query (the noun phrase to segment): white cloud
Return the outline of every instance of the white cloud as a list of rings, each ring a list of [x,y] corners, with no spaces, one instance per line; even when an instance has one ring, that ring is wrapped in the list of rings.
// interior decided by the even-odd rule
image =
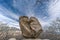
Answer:
[[[20,16],[18,16],[12,12],[12,11],[7,9],[4,7],[0,5],[0,12],[4,12],[2,13],[0,13],[1,14],[5,15],[10,16],[13,18],[14,18],[18,20],[18,17]]]
[[[29,9],[27,11],[26,9],[26,14],[28,17],[35,16],[35,14],[33,10]]]
[[[33,8],[33,6],[31,6],[35,4],[36,0],[34,1],[34,3],[30,3],[28,0],[25,0],[26,3],[29,3],[29,5],[26,5],[24,6],[26,8],[27,7],[27,9],[25,9],[25,11],[24,11],[28,17],[34,16],[34,17],[37,17],[39,21],[42,24],[43,27],[44,25],[49,25],[50,22],[51,22],[51,20],[54,20],[56,17],[60,17],[60,0],[50,0],[49,5],[48,5],[48,12],[50,17],[49,19],[47,19],[47,21],[45,21],[40,18],[38,18],[38,16],[35,16],[36,14],[33,9],[36,7]],[[18,0],[15,6],[18,7],[18,9],[21,9],[20,7],[22,7],[23,8],[20,1],[22,1],[22,0]],[[47,17],[46,16],[43,19],[46,19]],[[14,1],[14,4],[15,4],[15,1]],[[23,12],[23,9],[22,9]],[[24,3],[23,4],[24,5]],[[31,0],[32,1],[32,0]],[[20,3],[20,4],[19,4]],[[18,5],[17,4],[18,4]],[[33,9],[32,9],[33,8]]]
[[[29,5],[24,6],[26,8],[27,7],[27,9],[25,9],[25,11],[24,12],[26,13],[27,16],[29,17],[34,16],[37,17],[37,18],[39,19],[40,22],[41,22],[42,25],[46,25],[49,24],[51,22],[51,20],[54,20],[55,18],[60,16],[60,0],[50,0],[49,5],[48,5],[48,13],[49,13],[50,17],[49,19],[47,19],[47,21],[42,20],[41,18],[38,18],[38,16],[35,16],[37,14],[34,12],[34,10],[33,10],[34,8],[33,8],[33,5],[35,4],[36,0],[33,3],[31,3],[32,2],[32,0],[30,2],[28,0],[25,0],[26,3],[29,3]],[[21,7],[21,2],[20,1],[23,1],[21,0],[19,1],[19,0],[17,1],[18,3],[15,4],[19,4],[19,5],[16,5],[19,8]],[[46,19],[47,17],[44,17],[43,19]],[[19,3],[20,2],[20,4]],[[15,1],[14,1],[15,2]],[[23,4],[24,5],[24,4]],[[19,5],[20,5],[20,6]],[[33,9],[32,9],[33,8]]]
[[[50,4],[48,10],[50,11],[48,11],[50,15],[51,19],[55,19],[55,18],[60,16],[60,0],[55,0],[54,2],[50,2]]]
[[[31,16],[35,16],[35,14],[32,8],[33,8],[34,3],[35,5],[36,0],[14,0],[13,3],[14,7],[18,9],[19,11],[23,12],[23,10],[25,14],[26,12],[26,16],[31,17]]]
[[[43,28],[45,25],[49,25],[49,20],[45,21],[40,18],[37,17],[37,18],[42,26]]]
[[[14,27],[19,28],[19,23],[16,21],[12,19],[5,16],[6,15],[10,16],[16,19],[18,19],[18,16],[16,15],[12,12],[8,10],[2,6],[0,6],[0,21],[3,21],[1,22],[8,24],[10,27]]]
[[[45,25],[49,25],[49,23],[53,20],[54,20],[58,17],[60,17],[60,0],[50,0],[48,7],[48,13],[50,17],[49,17],[50,18],[45,21],[43,20],[42,19],[44,19],[48,18],[47,17],[45,17],[41,19],[37,17],[39,21],[44,28]]]
[[[50,19],[47,19],[47,21],[45,21],[39,18],[38,18],[38,16],[35,16],[37,14],[34,12],[34,9],[32,5],[34,5],[35,4],[36,0],[34,1],[34,3],[32,3],[32,0],[31,0],[31,3],[30,2],[28,2],[28,0],[26,0],[25,2],[29,3],[29,5],[28,4],[24,6],[24,8],[22,7],[22,3],[21,3],[22,0],[17,0],[17,3],[16,0],[13,1],[15,3],[12,5],[17,8],[21,11],[21,10],[25,12],[28,17],[34,16],[34,17],[37,17],[40,23],[42,24],[43,27],[44,25],[48,25],[50,21],[51,22],[51,20],[54,20],[56,17],[60,17],[60,0],[52,0],[49,2],[49,6],[48,6],[48,12],[50,14]],[[4,16],[5,14],[12,17],[12,18],[14,18],[18,20],[19,17],[15,14],[13,12],[11,12],[11,10],[8,10],[2,6],[0,6],[0,21],[3,21],[9,24],[8,25],[10,25],[10,26],[15,26],[15,27],[19,26],[19,23],[16,21],[9,18],[8,17]],[[47,17],[44,17],[43,19],[46,19]],[[23,9],[26,8],[25,11]],[[25,4],[23,3],[23,5]],[[23,9],[22,9],[23,8]],[[33,9],[32,9],[33,8]]]
[[[0,21],[7,24],[11,27],[17,27],[15,28],[19,27],[19,26],[18,22],[7,17],[6,17],[1,14],[0,15]]]
[[[42,25],[42,26],[49,25],[49,23],[53,20],[54,20],[58,17],[60,17],[60,0],[52,0],[49,2],[48,11],[48,12],[50,16],[48,20],[47,18],[47,21],[42,20],[42,19],[38,18]],[[43,19],[44,19],[48,17],[44,17]]]

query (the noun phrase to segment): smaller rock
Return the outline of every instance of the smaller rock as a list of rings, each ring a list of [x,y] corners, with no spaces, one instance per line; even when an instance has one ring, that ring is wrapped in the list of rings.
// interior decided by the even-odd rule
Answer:
[[[9,38],[11,39],[7,39],[10,40],[16,40],[16,38]]]

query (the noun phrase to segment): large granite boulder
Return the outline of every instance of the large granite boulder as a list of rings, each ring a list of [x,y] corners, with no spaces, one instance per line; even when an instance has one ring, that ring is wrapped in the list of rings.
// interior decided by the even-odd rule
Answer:
[[[38,18],[32,17],[30,17],[30,19],[26,16],[21,16],[19,19],[19,23],[21,31],[22,31],[22,35],[26,38],[37,38],[40,34],[42,32],[42,28],[41,25],[37,19]]]

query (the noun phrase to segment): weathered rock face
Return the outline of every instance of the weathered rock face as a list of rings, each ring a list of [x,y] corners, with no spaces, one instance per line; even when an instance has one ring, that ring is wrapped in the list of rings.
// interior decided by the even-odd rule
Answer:
[[[28,17],[24,16],[23,16],[18,19],[20,19],[19,24],[20,22],[20,26],[22,33],[22,35],[26,37],[31,37],[32,33],[31,35],[31,29],[30,29]]]
[[[22,33],[23,36],[26,37],[30,38],[34,38],[38,37],[38,35],[42,32],[42,28],[38,20],[34,17],[30,17],[30,20],[27,16],[23,16],[19,18],[19,23]]]
[[[39,35],[42,31],[42,29],[41,25],[38,20],[34,17],[30,17],[30,24],[31,30],[35,32],[34,33],[33,35],[35,38],[39,36]],[[33,33],[34,32],[32,32],[32,33]]]
[[[6,32],[0,32],[0,40],[5,40],[6,34]]]

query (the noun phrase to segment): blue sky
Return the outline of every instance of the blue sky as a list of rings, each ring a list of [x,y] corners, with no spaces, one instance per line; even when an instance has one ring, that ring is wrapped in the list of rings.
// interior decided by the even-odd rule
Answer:
[[[26,16],[30,17],[33,16],[37,18],[41,24],[42,26],[47,25],[52,21],[50,20],[53,20],[58,17],[60,16],[60,0],[40,0],[40,3],[39,0],[38,1],[36,0],[0,0],[0,21],[2,21],[2,22],[7,24],[12,27],[16,27],[19,28],[19,22],[18,24],[19,18],[19,16]]]

